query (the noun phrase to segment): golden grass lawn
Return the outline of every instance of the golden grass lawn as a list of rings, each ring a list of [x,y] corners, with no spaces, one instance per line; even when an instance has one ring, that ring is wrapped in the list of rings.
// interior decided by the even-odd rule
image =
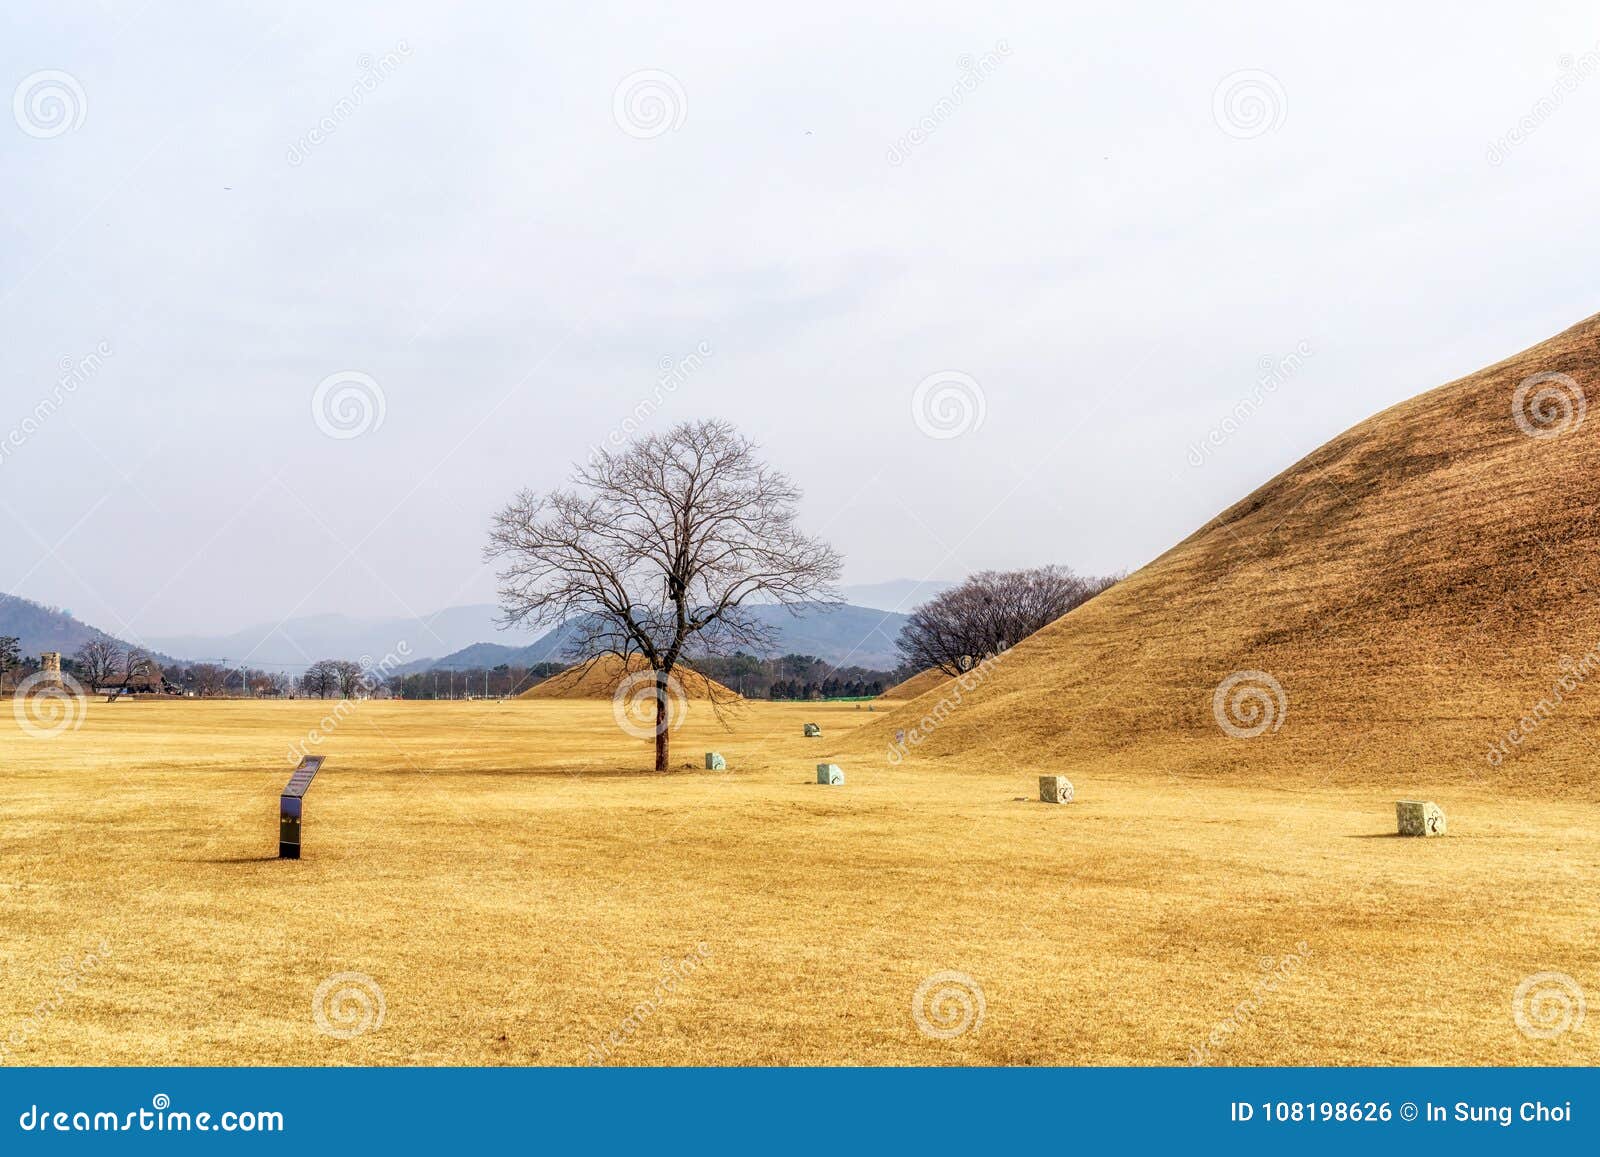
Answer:
[[[1555,969],[1600,993],[1600,817],[1595,804],[1506,796],[1483,781],[1440,792],[1452,833],[1441,840],[1395,839],[1391,787],[1283,780],[1257,785],[1163,772],[1161,760],[1007,766],[968,756],[891,763],[859,724],[884,718],[851,705],[748,704],[726,731],[696,707],[675,738],[673,775],[649,774],[647,745],[620,734],[605,702],[362,703],[321,747],[330,761],[308,795],[305,860],[276,860],[276,807],[295,743],[329,706],[315,703],[91,703],[82,728],[47,740],[0,728],[0,1039],[12,1064],[583,1064],[604,1044],[615,1064],[1182,1064],[1227,1020],[1209,1063],[1596,1063],[1596,1019],[1551,1041],[1529,1038],[1513,1020],[1513,991],[1531,973]],[[384,995],[382,1026],[347,1040],[318,1031],[312,999],[323,979],[344,971],[369,975]],[[919,984],[945,969],[967,973],[983,992],[983,1019],[952,1040],[925,1035],[911,1015]],[[656,999],[663,958],[683,959],[704,947],[706,963],[630,1024],[638,1004]],[[1064,808],[1036,803],[1038,773],[1071,774],[1080,799]],[[814,763],[829,757],[846,767],[845,787],[815,786]],[[1268,993],[1258,983],[1289,955],[1302,962]],[[697,770],[712,747],[728,756],[728,773]],[[806,720],[823,725],[822,740],[800,738]]]

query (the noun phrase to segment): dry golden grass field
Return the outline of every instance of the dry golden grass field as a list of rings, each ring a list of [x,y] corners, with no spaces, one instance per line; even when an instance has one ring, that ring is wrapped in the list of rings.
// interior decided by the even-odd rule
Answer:
[[[1404,777],[1360,785],[1303,775],[1251,785],[1181,772],[1171,751],[1071,764],[951,756],[892,765],[863,723],[884,718],[850,704],[747,704],[725,730],[698,704],[675,737],[675,774],[649,774],[649,746],[619,732],[606,702],[521,700],[505,703],[359,703],[321,747],[330,760],[309,793],[304,860],[276,860],[276,807],[296,743],[329,704],[203,702],[91,703],[81,728],[47,739],[1,729],[0,1038],[11,1064],[1053,1064],[1186,1064],[1203,1048],[1206,1063],[1594,1063],[1594,1022],[1547,1041],[1523,1034],[1513,1017],[1513,992],[1529,974],[1556,969],[1600,990],[1600,821],[1595,804],[1508,796],[1493,783],[1461,782],[1440,793],[1453,834],[1433,841],[1395,838],[1392,803]],[[362,973],[383,999],[383,1021],[347,1039],[320,1030],[314,1004],[319,985],[340,973]],[[968,1026],[949,1040],[922,1031],[912,1013],[919,985],[946,970],[970,976],[970,988],[924,1001],[931,1028]],[[1037,774],[1069,772],[1080,798],[1065,808],[1037,803]],[[360,1027],[355,1001],[324,1001],[325,1025]],[[847,769],[844,787],[815,786],[813,764],[827,756]],[[712,747],[729,758],[725,774],[697,769]],[[806,720],[822,724],[822,740],[800,738]]]
[[[1600,607],[1600,420],[1585,420],[1584,384],[1600,380],[1600,325],[1594,318],[1521,355],[1381,413],[1333,440],[1133,575],[960,680],[916,679],[876,706],[744,704],[724,731],[709,703],[695,701],[674,741],[676,773],[652,775],[647,744],[624,735],[605,700],[359,704],[320,747],[331,761],[309,795],[304,861],[275,860],[277,798],[297,744],[327,709],[321,703],[91,703],[82,728],[48,739],[0,730],[0,1048],[11,1063],[1595,1064],[1600,1057],[1600,1016],[1583,1016],[1600,980]],[[1404,797],[1436,800],[1449,817],[1445,839],[1396,838],[1394,801]],[[1039,774],[1068,774],[1079,796],[1069,807],[1037,803]],[[814,784],[820,759],[844,766],[843,787]],[[700,770],[710,748],[728,756],[726,773]]]

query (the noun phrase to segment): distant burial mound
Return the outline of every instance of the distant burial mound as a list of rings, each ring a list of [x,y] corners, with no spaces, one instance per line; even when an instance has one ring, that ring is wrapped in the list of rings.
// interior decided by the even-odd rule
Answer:
[[[929,668],[884,691],[878,698],[888,700],[903,700],[914,699],[951,678],[948,674],[937,668]]]
[[[1016,772],[1073,771],[1086,763],[1145,773],[1426,785],[1450,776],[1586,797],[1600,793],[1600,411],[1600,324],[1595,317],[1511,359],[1390,408],[1342,434],[1228,509],[1149,565],[1007,652],[943,719],[917,732],[911,763],[969,751]],[[877,745],[922,722],[936,699],[926,694],[861,733]]]
[[[625,668],[623,660],[614,655],[605,655],[587,663],[576,664],[521,693],[518,698],[561,699],[611,699],[626,674],[649,670],[648,663],[640,655],[631,656]],[[672,675],[679,682],[688,698],[730,700],[738,698],[736,692],[679,663]]]

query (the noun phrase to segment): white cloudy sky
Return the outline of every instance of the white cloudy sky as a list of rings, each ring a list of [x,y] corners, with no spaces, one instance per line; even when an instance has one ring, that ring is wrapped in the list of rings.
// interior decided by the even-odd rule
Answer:
[[[128,4],[17,0],[0,10],[0,89],[21,94],[0,124],[0,585],[130,636],[215,630],[320,611],[397,615],[493,597],[479,553],[490,513],[519,486],[547,487],[652,391],[661,359],[713,351],[648,424],[716,414],[736,421],[805,487],[807,520],[845,552],[852,583],[1061,561],[1092,572],[1136,567],[1327,438],[1377,409],[1521,349],[1596,310],[1600,12],[1592,4],[1228,6],[1224,13],[1160,5],[806,3],[771,15],[747,5]],[[344,370],[371,375],[384,397],[383,424],[353,439],[328,438],[311,411],[318,382]],[[968,374],[984,400],[983,423],[953,438],[928,437],[912,412],[917,384],[933,374]],[[667,73],[682,94],[681,123],[647,140],[623,131],[613,105],[619,83],[644,69]],[[1189,450],[1255,389],[1260,363],[1306,344],[1312,355],[1241,428],[1192,466]],[[15,437],[61,373],[104,343],[111,355],[47,420]],[[348,116],[334,109],[386,52],[399,62]],[[948,115],[934,111],[975,60],[996,62]],[[1218,109],[1225,84],[1254,89],[1267,108]],[[65,94],[69,108],[32,104],[30,81]],[[303,140],[326,117],[335,127],[318,145]],[[1490,151],[1527,117],[1525,139]]]

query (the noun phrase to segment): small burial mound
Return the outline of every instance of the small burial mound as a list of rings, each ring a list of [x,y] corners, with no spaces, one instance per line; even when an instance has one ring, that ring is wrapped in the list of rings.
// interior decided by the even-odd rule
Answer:
[[[1149,565],[994,660],[936,717],[933,693],[897,708],[861,732],[881,756],[897,729],[918,729],[908,760],[935,766],[941,757],[965,756],[1010,773],[1102,766],[1158,775],[1247,777],[1256,782],[1426,785],[1450,777],[1575,798],[1600,798],[1600,415],[1586,412],[1600,406],[1600,318],[1592,318],[1512,358],[1385,410],[1338,436],[1203,526]]]
[[[521,693],[518,698],[547,699],[611,699],[625,676],[649,669],[648,662],[638,655],[631,656],[626,664],[619,656],[605,655],[588,662],[576,664]],[[673,676],[681,685],[686,696],[691,699],[728,701],[739,698],[737,693],[717,682],[687,667],[680,662],[674,669]]]

